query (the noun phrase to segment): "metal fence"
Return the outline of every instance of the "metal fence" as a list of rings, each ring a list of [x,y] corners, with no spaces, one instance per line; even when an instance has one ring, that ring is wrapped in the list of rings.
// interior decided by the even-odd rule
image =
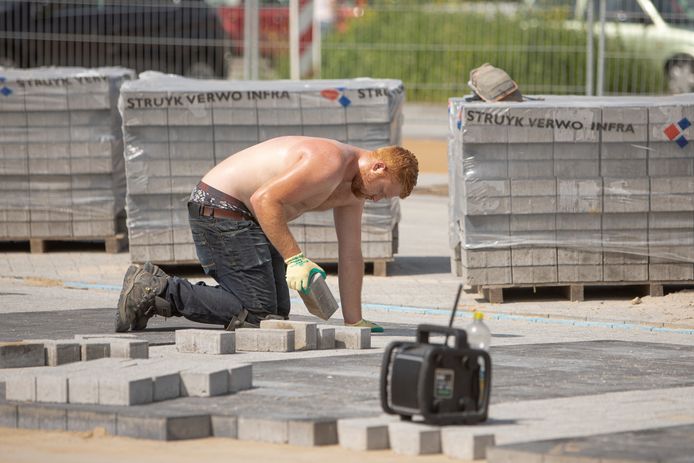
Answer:
[[[658,94],[694,90],[693,58],[694,54],[694,3],[690,0],[525,0],[513,2],[386,0],[327,0],[331,14],[321,20],[320,70],[313,77],[330,78],[350,78],[362,76],[403,79],[410,101],[445,101],[448,97],[470,93],[466,84],[470,70],[488,61],[506,70],[527,94]],[[260,0],[258,23],[259,61],[244,60],[244,2],[240,0],[5,0],[0,2],[0,64],[30,67],[45,65],[93,66],[122,65],[140,71],[151,69],[190,76],[240,79],[252,75],[262,79],[289,78],[289,0]],[[253,73],[248,72],[249,63],[257,63]],[[325,11],[321,0],[315,0],[316,6]]]

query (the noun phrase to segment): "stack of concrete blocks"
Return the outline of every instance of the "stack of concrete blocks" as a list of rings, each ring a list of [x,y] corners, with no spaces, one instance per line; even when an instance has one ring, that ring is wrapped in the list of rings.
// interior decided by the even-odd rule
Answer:
[[[252,364],[212,362],[201,365],[195,362],[173,361],[161,359],[153,360],[113,358],[102,358],[87,362],[77,362],[50,367],[17,368],[4,376],[5,399],[12,401],[111,405],[131,406],[189,396],[207,397],[238,392],[252,387]]]
[[[118,219],[124,210],[125,182],[120,116],[116,108],[120,84],[134,76],[133,71],[121,68],[37,68],[28,70],[8,69],[3,71],[0,94],[0,239],[26,240],[32,238],[57,239],[110,237],[119,232]]]
[[[401,81],[366,79],[298,82],[288,81],[263,82],[201,81],[148,72],[123,86],[119,106],[122,115],[126,165],[128,226],[131,259],[135,262],[149,261],[164,263],[197,261],[188,221],[187,201],[193,188],[211,168],[231,155],[260,142],[283,135],[298,135],[327,137],[368,149],[400,143],[404,93]],[[399,202],[395,200],[366,204],[363,220],[362,243],[365,261],[392,260],[399,216]],[[334,231],[332,212],[309,213],[290,224],[291,231],[306,254],[314,260],[335,261],[337,257],[337,238]]]
[[[451,136],[449,141],[450,203],[450,240],[456,272],[470,286],[531,286],[536,284],[692,281],[694,277],[694,151],[692,143],[677,143],[676,137],[689,137],[689,121],[694,121],[694,95],[672,97],[599,98],[595,97],[547,97],[521,103],[490,104],[453,97],[449,102]]]

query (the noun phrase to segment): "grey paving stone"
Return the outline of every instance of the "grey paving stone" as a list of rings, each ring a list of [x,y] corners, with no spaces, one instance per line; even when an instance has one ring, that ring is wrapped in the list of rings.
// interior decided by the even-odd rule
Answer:
[[[239,364],[241,365],[236,365],[228,369],[228,392],[236,392],[252,388],[253,386],[253,364]]]
[[[51,407],[46,405],[30,404],[19,404],[17,408],[17,428],[35,429],[56,430],[67,430],[67,410],[64,408]]]
[[[67,430],[79,432],[89,431],[98,428],[102,428],[110,435],[116,435],[117,429],[117,416],[115,412],[109,411],[90,410],[82,409],[67,409]]]
[[[294,331],[294,351],[312,350],[316,349],[317,339],[316,330],[317,324],[313,322],[307,322],[288,320],[262,320],[260,324],[260,328],[265,328],[290,329]]]
[[[0,402],[0,427],[16,428],[18,423],[17,419],[18,415],[17,406],[16,404],[4,403]]]
[[[235,416],[226,416],[212,415],[211,418],[212,435],[215,437],[224,437],[236,439],[238,436],[238,418]]]
[[[187,369],[180,372],[181,382],[181,396],[204,397],[209,397],[226,394],[229,390],[229,374],[228,370],[222,367],[211,365],[205,365],[191,369]]]
[[[316,335],[317,333],[317,349],[322,350],[335,348],[335,328],[327,326],[317,326]]]
[[[257,441],[275,443],[287,443],[289,438],[288,421],[284,419],[273,419],[242,416],[238,418],[238,440],[244,440]]]
[[[109,340],[110,348],[110,357],[116,358],[135,359],[145,359],[149,358],[149,344],[146,340],[123,339]]]
[[[36,402],[68,403],[68,377],[66,373],[62,372],[55,372],[47,371],[36,375]]]
[[[543,463],[544,461],[542,455],[526,451],[518,451],[511,448],[499,447],[492,447],[487,450],[487,463]]]
[[[371,346],[371,334],[369,328],[363,328],[343,326],[343,327],[335,327],[335,348],[356,349],[369,349]]]
[[[23,341],[16,342],[0,342],[0,368],[17,368],[43,366],[45,363],[44,349],[43,344]]]
[[[124,405],[126,406],[151,403],[153,400],[153,392],[154,388],[152,378],[139,375],[132,376],[125,374],[121,371],[117,371],[100,377],[98,382],[99,386],[99,404],[108,405]]]
[[[473,426],[464,428],[454,427],[450,428],[444,427],[441,430],[441,440],[442,452],[448,457],[465,460],[480,460],[486,458],[487,448],[491,447],[495,445],[495,438],[494,434],[480,434]]]
[[[292,352],[294,349],[294,330],[288,329],[283,329],[250,328],[246,329],[238,329],[235,331],[236,337],[237,350],[242,351],[271,352]]]
[[[158,416],[154,411],[138,413],[119,413],[117,417],[117,435],[143,439],[162,440],[168,441],[204,438],[212,435],[212,428],[210,416],[206,414],[172,415],[168,416],[164,415]]]
[[[234,354],[236,349],[235,333],[230,331],[220,330],[189,329],[187,330],[176,330],[175,339],[176,337],[176,347],[179,352],[190,353],[213,354]]]
[[[32,402],[36,400],[36,377],[35,373],[25,372],[20,372],[8,378],[7,379],[5,385],[5,396],[7,400],[20,401],[28,401]]]
[[[406,455],[415,455],[436,454],[441,453],[441,431],[440,427],[426,425],[417,423],[407,422],[396,422],[388,424],[390,446],[394,452]]]
[[[306,446],[310,447],[328,445],[333,445],[338,443],[337,426],[337,420],[328,418],[318,419],[292,420],[288,421],[288,444],[293,445]]]
[[[390,448],[390,444],[388,432],[388,424],[392,419],[380,417],[364,418],[340,419],[337,424],[339,441],[339,445],[345,448],[362,451],[371,450],[382,450]]]
[[[99,404],[99,377],[92,374],[84,374],[82,375],[70,376],[68,379],[68,403],[91,404]]]
[[[87,361],[110,357],[110,343],[102,341],[94,340],[88,339],[90,340],[81,340],[81,357],[82,361]]]
[[[55,366],[81,361],[81,347],[79,342],[68,340],[53,340],[41,339],[43,340],[35,340],[44,344],[45,361],[45,365],[51,366]]]

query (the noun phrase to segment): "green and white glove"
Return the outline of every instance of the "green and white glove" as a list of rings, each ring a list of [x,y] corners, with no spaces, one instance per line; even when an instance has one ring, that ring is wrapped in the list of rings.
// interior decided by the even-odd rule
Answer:
[[[285,260],[287,265],[286,274],[286,280],[289,288],[294,289],[307,295],[310,281],[314,274],[319,273],[325,280],[326,276],[326,273],[323,269],[313,262],[305,257],[302,252]]]

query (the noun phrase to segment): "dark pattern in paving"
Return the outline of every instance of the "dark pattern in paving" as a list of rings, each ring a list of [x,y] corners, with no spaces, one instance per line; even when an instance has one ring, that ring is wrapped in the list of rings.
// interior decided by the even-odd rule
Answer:
[[[694,425],[688,425],[640,431],[615,433],[576,438],[551,440],[501,446],[488,450],[487,463],[503,463],[507,462],[524,463],[536,462],[549,463],[559,462],[588,463],[614,462],[625,463],[681,463],[694,461]]]

